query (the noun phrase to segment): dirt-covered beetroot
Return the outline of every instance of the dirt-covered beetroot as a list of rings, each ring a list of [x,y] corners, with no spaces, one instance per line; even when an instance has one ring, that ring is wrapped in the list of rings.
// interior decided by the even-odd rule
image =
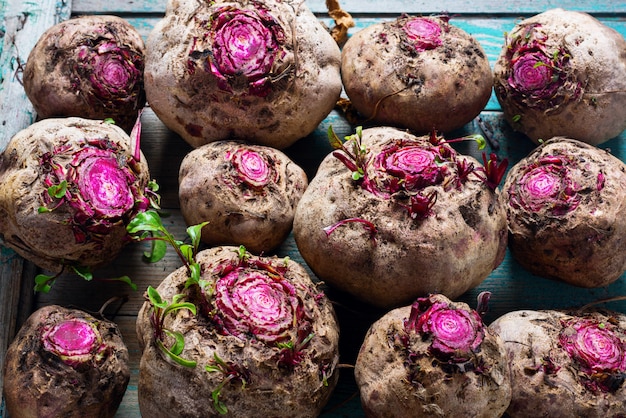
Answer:
[[[48,29],[41,37],[31,51],[24,69],[23,83],[25,91],[40,118],[72,116],[94,119],[112,118],[129,133],[139,112],[145,103],[145,95],[143,85],[144,57],[144,43],[140,34],[129,22],[117,16],[103,15],[79,17],[62,22]]]
[[[418,137],[395,128],[378,127],[366,129],[350,137],[344,144],[344,149],[336,151],[324,159],[296,208],[293,231],[297,246],[305,261],[320,279],[365,301],[381,307],[401,306],[430,293],[441,293],[453,299],[482,282],[503,259],[507,241],[506,212],[497,187],[505,166],[491,158],[484,167],[472,157],[459,154],[447,143],[435,135]]]
[[[156,418],[177,416],[181,417],[204,416],[225,416],[317,417],[337,383],[338,343],[339,331],[332,305],[312,281],[303,267],[287,259],[253,256],[241,247],[216,247],[197,253],[196,260],[201,267],[200,279],[187,287],[189,273],[184,267],[170,274],[156,289],[161,300],[175,304],[190,303],[197,307],[195,316],[189,309],[170,309],[171,314],[156,316],[154,305],[146,302],[140,310],[137,322],[137,333],[143,352],[141,360],[138,392],[140,408],[143,416]],[[177,357],[185,360],[185,366],[175,362],[159,346],[173,346],[175,333],[184,344]]]
[[[393,21],[374,24],[352,35],[342,50],[342,78],[345,90],[354,108],[366,118],[378,125],[390,125],[408,128],[420,133],[426,133],[434,129],[444,133],[463,126],[479,114],[490,98],[493,82],[493,75],[486,55],[480,44],[469,34],[448,22],[448,17],[418,17],[404,15]]]
[[[507,352],[511,370],[512,398],[507,413],[509,417],[552,417],[556,416],[581,417],[619,417],[624,415],[624,405],[626,401],[626,389],[624,383],[626,372],[626,316],[622,313],[606,311],[572,312],[548,310],[535,311],[522,310],[508,313],[495,320],[489,327],[501,337]]]
[[[626,42],[620,33],[586,13],[559,9],[553,9],[521,21],[507,34],[505,43],[494,67],[494,83],[496,96],[502,107],[505,117],[515,130],[522,132],[535,142],[558,136],[565,136],[596,145],[606,141],[620,134],[626,127],[626,114],[623,110],[626,106],[626,59],[621,51],[626,50]]]
[[[179,173],[179,196],[181,211],[187,224],[192,225],[209,222],[202,232],[202,240],[209,245],[243,245],[250,251],[257,254],[270,251],[282,243],[291,230],[296,206],[308,184],[307,173],[282,152],[270,147],[231,141],[217,141],[192,150],[182,161]]]
[[[105,418],[114,416],[125,392],[130,378],[129,353],[116,324],[104,319],[100,319],[78,309],[70,309],[55,305],[51,305],[39,309],[28,318],[7,350],[3,374],[4,384],[3,388],[7,411],[14,418],[58,417]]]
[[[626,165],[607,151],[573,139],[557,137],[545,142],[510,169],[502,190],[507,203],[506,208],[508,216],[509,244],[512,254],[521,265],[536,275],[560,280],[580,287],[601,287],[617,280],[626,269],[626,253],[623,249],[626,236],[626,197],[623,192],[626,188]]]
[[[367,417],[451,417],[455,416],[482,417],[500,417],[507,408],[511,399],[510,371],[503,343],[497,334],[484,325],[479,314],[464,303],[454,303],[441,294],[416,299],[412,305],[395,309],[387,313],[370,327],[359,352],[355,366],[355,378],[360,391],[362,405]]]
[[[311,133],[333,108],[341,92],[340,51],[337,44],[303,1],[229,1],[169,0],[164,19],[157,24],[147,40],[146,77],[146,92],[151,106],[162,121],[195,147],[218,140],[239,139],[283,149]]]
[[[119,127],[105,122],[72,117],[46,119],[35,123],[19,132],[13,137],[0,157],[0,231],[5,244],[30,261],[43,268],[58,272],[68,266],[83,267],[97,267],[112,261],[127,242],[126,224],[135,214],[148,208],[150,204],[149,173],[146,160],[141,153],[131,149],[130,137]]]

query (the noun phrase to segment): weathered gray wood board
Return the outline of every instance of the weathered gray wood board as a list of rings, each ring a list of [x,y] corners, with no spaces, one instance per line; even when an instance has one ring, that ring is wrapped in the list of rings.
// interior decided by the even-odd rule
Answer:
[[[25,314],[38,307],[54,303],[77,306],[95,312],[112,297],[125,298],[112,303],[105,312],[115,316],[129,347],[133,369],[130,385],[117,417],[138,417],[137,392],[139,353],[134,330],[135,316],[143,300],[142,292],[149,285],[155,285],[180,264],[176,256],[171,252],[160,263],[148,264],[140,260],[145,245],[132,245],[110,266],[96,273],[97,278],[117,277],[128,274],[139,288],[135,292],[123,284],[102,281],[86,282],[72,276],[65,276],[58,280],[50,293],[40,295],[33,300],[30,288],[36,270],[5,247],[0,249],[0,358],[4,356],[4,348]],[[92,0],[52,1],[0,1],[2,16],[0,62],[2,73],[0,89],[1,149],[15,131],[33,122],[34,116],[17,79],[19,66],[43,29],[68,16],[70,8],[73,15],[103,13],[119,15],[128,19],[145,37],[165,12],[166,0],[107,1]],[[591,12],[620,33],[626,34],[626,2],[560,1],[549,0],[522,2],[511,0],[492,1],[442,0],[435,2],[427,0],[343,0],[340,5],[355,17],[357,25],[351,33],[378,21],[394,19],[400,13],[420,14],[449,13],[453,23],[477,37],[493,64],[501,49],[505,32],[509,31],[518,19],[555,7]],[[503,263],[477,288],[470,291],[460,299],[474,305],[479,291],[490,290],[493,296],[488,321],[508,311],[522,309],[560,308],[583,305],[600,299],[626,294],[626,281],[624,277],[606,288],[592,289],[575,288],[528,274],[508,254]],[[176,237],[183,237],[185,226],[178,210],[177,175],[179,163],[190,148],[181,139],[166,128],[148,109],[143,116],[142,148],[148,160],[153,177],[159,182],[163,196],[163,206],[170,215],[165,221]],[[455,134],[478,133],[489,134],[499,145],[498,154],[513,164],[534,147],[528,140],[512,132],[503,119],[496,98],[492,98],[480,117]],[[364,331],[382,312],[365,307],[331,290],[330,295],[335,300],[342,330],[342,362],[353,362]],[[333,111],[315,132],[285,151],[313,177],[320,161],[330,151],[325,132],[331,124],[340,136],[351,134],[353,128],[339,111]],[[324,417],[362,416],[351,369],[343,370],[340,383]],[[626,137],[625,133],[601,146],[626,161]],[[292,236],[275,253],[303,262]],[[328,25],[332,25],[323,0],[309,0],[309,7]],[[461,145],[459,150],[480,157],[480,152],[471,145]],[[626,312],[626,302],[610,303],[610,308]],[[490,132],[483,131],[484,126],[490,127]]]

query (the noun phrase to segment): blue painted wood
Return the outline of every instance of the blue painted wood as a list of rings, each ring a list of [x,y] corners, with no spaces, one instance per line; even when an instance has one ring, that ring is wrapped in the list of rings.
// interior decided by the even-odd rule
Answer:
[[[487,0],[472,1],[466,0],[393,0],[389,1],[363,0],[340,0],[340,4],[343,9],[355,15],[368,14],[378,15],[406,13],[425,14],[444,13],[468,15],[486,15],[499,17],[503,15],[528,15],[559,7],[572,10],[593,12],[594,14],[605,15],[626,12],[626,1],[607,1],[547,0],[535,1],[501,0],[497,1]],[[139,0],[124,2],[115,1],[109,2],[103,2],[99,0],[74,0],[73,10],[78,14],[97,13],[150,13],[161,14],[165,10],[166,0]],[[307,0],[306,3],[313,12],[323,15],[327,12],[325,0]]]

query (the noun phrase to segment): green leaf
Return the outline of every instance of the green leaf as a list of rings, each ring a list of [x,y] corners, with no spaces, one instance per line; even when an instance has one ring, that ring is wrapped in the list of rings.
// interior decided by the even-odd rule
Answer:
[[[282,349],[292,349],[294,348],[294,344],[293,341],[287,341],[285,342],[281,342],[277,343],[277,348]]]
[[[335,149],[340,149],[343,147],[343,143],[340,138],[336,135],[332,126],[333,125],[330,125],[327,131],[327,135],[330,145]]]
[[[228,367],[226,363],[223,359],[221,359],[217,353],[218,352],[214,352],[214,357],[213,355],[215,362],[219,365],[223,367],[221,368],[226,368]]]
[[[164,240],[156,239],[151,241],[151,250],[143,253],[144,257],[146,258],[148,262],[153,263],[157,262],[164,258],[167,252],[167,244]]]
[[[35,276],[35,285],[34,289],[36,293],[37,292],[48,293],[50,290],[56,276],[51,276],[43,274],[39,274]]]
[[[184,244],[179,246],[179,249],[181,253],[187,261],[188,262],[192,262],[194,258],[194,251],[193,247],[189,244]]]
[[[211,394],[214,403],[214,407],[218,413],[224,415],[228,413],[228,411],[226,406],[219,398],[221,390],[221,387],[211,392]]]
[[[197,312],[196,307],[193,303],[189,302],[182,302],[180,303],[171,304],[164,309],[163,316],[172,312],[174,312],[183,309],[188,309],[195,316]]]
[[[165,346],[162,341],[158,340],[156,342],[161,351],[165,353],[169,357],[178,364],[182,366],[191,368],[196,367],[197,361],[184,359],[179,356],[175,354],[166,347]]]
[[[240,245],[238,249],[238,258],[241,260],[246,260],[248,257],[247,251],[245,247],[246,246]]]
[[[48,187],[47,192],[50,197],[58,199],[62,198],[66,195],[67,191],[67,182],[68,181],[64,180],[59,184]]]
[[[104,122],[108,124],[112,124],[114,125],[116,123],[114,119],[112,118],[106,118],[105,117]]]
[[[129,223],[127,226],[127,232],[130,234],[136,234],[139,232],[148,231],[159,232],[163,233],[166,232],[161,219],[157,212],[152,210],[147,211],[138,213]]]
[[[172,298],[171,304],[175,304],[180,302],[185,296],[184,294],[180,293],[179,294],[175,294]]]
[[[220,372],[222,371],[220,367],[216,365],[206,365],[205,368],[206,371],[209,372]]]
[[[194,252],[199,247],[201,240],[201,234],[203,227],[209,224],[209,222],[204,222],[199,224],[188,227],[186,231],[188,235],[191,239],[193,248],[194,248]]]
[[[133,291],[136,291],[137,289],[137,285],[134,283],[132,281],[129,276],[123,276],[112,279],[112,280],[122,282],[127,284],[131,287]]]
[[[162,296],[158,293],[157,289],[151,286],[148,286],[147,291],[147,295],[150,302],[153,306],[158,308],[165,309],[167,306],[167,302],[163,301]]]
[[[148,189],[152,191],[153,192],[158,192],[160,188],[159,184],[154,180],[152,180],[148,182]]]
[[[357,126],[355,130],[355,132],[359,139],[362,138],[362,134],[363,128],[362,126]]]
[[[174,344],[168,350],[175,355],[179,356],[183,352],[185,344],[184,337],[182,333],[176,331],[172,331],[164,328],[164,332],[175,340]]]
[[[513,116],[512,119],[513,122],[518,122],[520,121],[522,116],[519,114],[517,114]]]
[[[359,179],[363,178],[363,174],[357,171],[353,171],[355,172],[352,172],[352,179],[356,181],[361,180]]]
[[[200,264],[194,262],[189,265],[190,272],[190,276],[189,279],[186,284],[187,287],[192,284],[198,284],[200,283],[201,273],[201,268]]]
[[[38,209],[38,213],[46,213],[51,212],[51,210],[44,206],[40,206]]]
[[[91,281],[93,279],[93,275],[89,267],[79,266],[73,265],[72,268],[75,273],[80,276],[85,280],[87,281]]]
[[[482,135],[477,134],[472,136],[472,138],[476,141],[478,149],[479,150],[483,150],[486,146],[487,141],[486,140]]]

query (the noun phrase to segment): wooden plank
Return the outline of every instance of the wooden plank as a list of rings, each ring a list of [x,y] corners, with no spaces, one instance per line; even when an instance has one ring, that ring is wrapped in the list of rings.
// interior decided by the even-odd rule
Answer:
[[[35,113],[23,90],[20,78],[22,66],[26,61],[29,53],[41,34],[49,27],[69,17],[71,12],[71,0],[44,0],[36,2],[25,0],[0,0],[0,11],[2,11],[2,19],[0,30],[2,37],[2,45],[0,51],[0,94],[2,98],[0,105],[0,124],[3,128],[0,132],[0,150],[4,149],[8,141],[16,132],[32,123],[35,119]]]
[[[0,151],[4,149],[9,139],[18,131],[26,127],[35,120],[35,114],[24,92],[20,81],[21,67],[26,60],[28,54],[41,34],[49,27],[69,17],[71,12],[71,0],[41,0],[37,2],[25,0],[0,0],[0,71]],[[25,313],[31,310],[32,278],[34,274],[34,267],[3,245],[0,239],[0,314],[0,364],[3,364],[7,346],[13,337],[17,326],[23,321]],[[3,379],[0,375],[0,392],[3,386]],[[0,405],[0,417],[3,416],[3,407]]]
[[[559,7],[570,10],[587,11],[591,10],[595,14],[605,14],[622,13],[626,11],[626,1],[608,1],[600,2],[568,0],[521,1],[515,0],[488,1],[484,0],[472,2],[465,0],[397,0],[385,2],[374,1],[352,0],[341,0],[340,4],[344,10],[357,15],[364,14],[398,14],[402,13],[421,14],[433,14],[442,13],[472,15],[527,15],[541,12],[551,8]],[[104,13],[163,13],[168,0],[140,0],[125,2],[102,2],[98,0],[74,0],[73,12],[77,14]],[[317,14],[326,14],[327,10],[324,0],[307,0],[306,2],[312,11]]]

